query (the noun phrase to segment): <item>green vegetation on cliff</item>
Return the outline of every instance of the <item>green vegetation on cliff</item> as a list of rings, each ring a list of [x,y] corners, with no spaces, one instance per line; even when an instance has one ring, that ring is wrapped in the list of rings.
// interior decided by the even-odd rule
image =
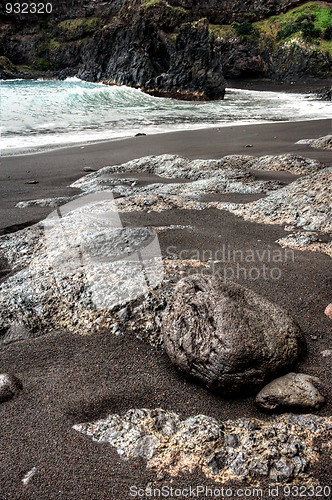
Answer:
[[[220,37],[224,37],[229,39],[238,37],[248,41],[256,38],[261,38],[260,45],[264,44],[264,41],[275,46],[281,45],[294,39],[303,44],[313,44],[319,47],[320,51],[332,53],[332,5],[326,2],[318,2],[310,1],[285,13],[268,17],[267,19],[251,23],[247,21],[240,24],[236,23],[232,25],[210,25],[210,30]]]
[[[140,85],[142,81],[153,82],[158,78],[157,88],[171,69],[176,74],[175,67],[184,74],[196,74],[196,68],[207,61],[214,72],[222,74],[228,78],[255,77],[296,80],[307,76],[326,76],[331,75],[332,57],[332,4],[324,1],[309,1],[285,11],[286,7],[294,6],[295,0],[282,0],[278,8],[267,12],[268,0],[254,2],[259,16],[249,10],[243,10],[243,2],[247,5],[250,0],[236,1],[230,11],[217,10],[215,0],[198,3],[179,0],[137,0],[124,2],[122,7],[107,14],[95,11],[74,12],[77,17],[57,17],[47,16],[36,19],[22,31],[22,25],[12,21],[0,28],[0,45],[4,47],[3,54],[17,66],[24,64],[42,71],[50,70],[59,71],[67,69],[82,71],[83,78],[99,79],[108,66],[110,59],[114,70],[109,79],[116,80],[117,74],[125,75],[130,85]],[[219,21],[230,24],[215,24]],[[109,74],[101,77],[107,79]]]
[[[302,38],[303,41],[311,42],[315,40],[321,44],[321,50],[332,52],[332,45],[324,42],[329,40],[329,34],[332,29],[332,5],[325,2],[315,2],[311,1],[290,10],[277,16],[272,16],[265,20],[254,23],[254,26],[259,30],[261,34],[269,37],[278,42],[285,42],[291,40],[294,36]]]
[[[151,16],[154,17],[162,29],[168,32],[172,31],[181,25],[185,21],[187,16],[187,12],[184,8],[170,5],[167,1],[163,0],[147,0],[142,2],[140,6],[140,10],[144,17],[149,17],[151,11]]]
[[[63,38],[67,41],[75,40],[84,38],[91,35],[103,26],[103,21],[99,18],[94,17],[92,18],[83,18],[66,20],[61,22],[57,25],[57,33],[59,38]]]

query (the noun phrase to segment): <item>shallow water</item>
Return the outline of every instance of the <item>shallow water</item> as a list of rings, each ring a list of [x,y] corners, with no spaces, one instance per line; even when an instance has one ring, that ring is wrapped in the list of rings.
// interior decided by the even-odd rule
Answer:
[[[331,103],[314,100],[312,96],[275,92],[262,92],[247,90],[227,89],[224,101],[198,102],[188,102],[150,96],[139,90],[123,86],[107,86],[96,83],[84,82],[76,78],[69,78],[64,81],[22,80],[0,81],[1,105],[1,156],[28,153],[73,145],[112,140],[123,137],[131,137],[138,133],[148,134],[237,124],[279,121],[298,121],[331,118]]]

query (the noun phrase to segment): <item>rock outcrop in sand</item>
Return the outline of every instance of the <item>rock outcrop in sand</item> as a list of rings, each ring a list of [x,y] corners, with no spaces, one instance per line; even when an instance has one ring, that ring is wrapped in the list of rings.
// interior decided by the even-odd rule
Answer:
[[[267,223],[287,224],[287,228],[297,231],[280,240],[280,244],[302,249],[320,250],[332,254],[332,243],[320,243],[317,231],[331,233],[332,207],[332,169],[312,160],[286,155],[257,158],[253,156],[241,155],[226,156],[218,160],[191,160],[173,155],[144,157],[121,165],[105,167],[76,181],[71,186],[82,190],[82,195],[63,198],[25,201],[18,204],[21,208],[32,205],[55,207],[71,201],[80,204],[85,196],[110,191],[120,197],[115,200],[116,212],[145,212],[171,210],[175,208],[201,210],[212,208],[228,210],[247,219]],[[67,328],[71,330],[84,332],[103,327],[114,328],[118,335],[122,328],[116,310],[102,309],[96,310],[88,292],[88,282],[82,269],[77,268],[74,273],[65,274],[61,277],[55,273],[49,261],[44,223],[40,223],[11,234],[0,237],[0,253],[10,271],[0,282],[0,332],[1,342],[9,342],[46,332],[55,328]],[[166,278],[153,297],[147,289],[141,302],[129,300],[129,330],[155,344],[161,344],[160,326],[162,314],[171,291]],[[255,181],[254,171],[260,168],[282,169],[305,174],[314,171],[283,188],[279,181]],[[222,193],[269,194],[258,201],[245,204],[224,203],[219,201],[207,202],[200,201],[202,196]],[[159,175],[161,181],[138,188],[136,173]],[[73,231],[82,215],[74,211],[66,218]],[[92,211],[102,214],[107,208],[99,201]],[[175,264],[164,260],[164,268],[167,276]],[[181,179],[181,183],[163,183],[163,179]],[[96,224],[92,231],[96,237],[99,230]],[[119,311],[127,302],[119,300]],[[155,228],[157,232],[167,230],[167,227]],[[169,229],[180,229],[184,226],[170,226]],[[113,235],[106,245],[109,249]],[[131,238],[139,233],[131,232]],[[90,233],[88,241],[94,241]]]
[[[301,249],[319,250],[332,256],[332,241],[325,243],[319,242],[318,232],[331,234],[332,230],[332,168],[329,167],[294,181],[289,185],[270,194],[266,198],[250,203],[229,208],[231,212],[248,220],[271,224],[281,224],[286,225],[288,230],[295,232],[277,241],[283,246],[288,246]]]
[[[253,170],[288,171],[289,173],[300,175],[314,173],[322,169],[323,165],[316,160],[292,154],[287,154],[283,155],[267,155],[254,160],[246,165]]]
[[[273,482],[289,482],[294,480],[302,484],[310,484],[310,467],[318,461],[324,446],[330,446],[332,438],[332,418],[322,418],[312,415],[295,415],[291,414],[275,417],[268,421],[244,419],[220,421],[205,415],[198,415],[183,419],[177,414],[158,409],[154,410],[144,409],[132,409],[122,416],[116,414],[95,422],[74,425],[74,429],[87,435],[99,443],[108,442],[117,449],[118,454],[125,459],[139,456],[147,460],[147,467],[158,473],[166,472],[173,476],[177,476],[183,471],[193,472],[197,467],[209,478],[217,482],[224,482],[231,479],[254,481],[266,478]],[[323,443],[318,439],[324,435]]]
[[[315,140],[311,143],[311,147],[317,148],[328,149],[332,149],[332,135],[328,135],[326,136],[325,136]]]
[[[231,211],[237,215],[241,215],[247,220],[275,224],[285,224],[310,231],[332,232],[332,168],[330,167],[306,176],[295,181],[289,185],[273,193],[269,194],[266,198],[244,205],[237,209]]]
[[[304,337],[295,321],[280,307],[269,302],[252,291],[235,283],[225,283],[214,277],[193,276],[185,278],[179,281],[164,313],[162,326],[165,349],[173,364],[185,374],[195,378],[219,393],[230,393],[238,391],[252,390],[262,385],[267,378],[290,366],[300,359],[306,350]]]

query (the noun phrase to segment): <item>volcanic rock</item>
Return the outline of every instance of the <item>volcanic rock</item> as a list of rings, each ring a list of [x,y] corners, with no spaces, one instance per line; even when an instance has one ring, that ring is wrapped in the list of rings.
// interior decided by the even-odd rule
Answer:
[[[305,340],[296,322],[280,307],[269,302],[252,291],[234,283],[224,283],[215,277],[210,278],[197,275],[183,279],[177,284],[172,298],[169,302],[164,313],[162,327],[165,350],[173,363],[184,373],[201,381],[209,388],[223,393],[227,393],[260,386],[272,374],[292,365],[305,353]]]
[[[316,172],[325,168],[325,165],[319,161],[292,154],[286,154],[282,155],[268,155],[260,157],[254,160],[246,166],[254,170],[287,171],[293,174],[301,175],[302,174],[310,174]]]
[[[238,479],[257,480],[269,477],[270,481],[286,481],[295,479],[302,484],[311,479],[307,473],[317,460],[316,456],[322,456],[332,437],[332,426],[331,417],[318,417],[314,415],[298,415],[288,414],[272,417],[268,421],[239,418],[235,420],[218,421],[210,416],[200,414],[184,419],[180,415],[159,408],[153,409],[129,409],[125,414],[111,414],[101,420],[73,425],[73,429],[88,436],[98,443],[108,443],[115,448],[124,461],[139,456],[146,460],[148,469],[163,476],[165,472],[176,477],[180,473],[189,471],[200,470],[208,478],[224,483],[230,479]],[[314,442],[317,451],[313,455]]]
[[[269,194],[266,198],[250,203],[233,212],[237,215],[241,215],[246,219],[253,220],[260,222],[276,224],[291,224],[297,227],[307,230],[318,230],[324,232],[328,232],[332,229],[331,216],[332,210],[331,199],[332,187],[331,189],[332,172],[332,168],[324,168],[324,169],[306,176],[295,181],[274,193]]]
[[[332,149],[332,135],[327,135],[325,136],[320,138],[316,140],[311,143],[311,147],[317,148],[328,149]]]
[[[15,375],[9,374],[0,374],[0,404],[11,399],[15,396],[19,394],[19,392],[24,388],[21,382]]]
[[[256,403],[261,407],[268,410],[274,410],[280,407],[299,407],[317,409],[321,407],[325,401],[324,397],[320,394],[315,385],[320,384],[320,379],[304,374],[289,373],[285,376],[279,378],[273,381],[263,388],[256,397]]]

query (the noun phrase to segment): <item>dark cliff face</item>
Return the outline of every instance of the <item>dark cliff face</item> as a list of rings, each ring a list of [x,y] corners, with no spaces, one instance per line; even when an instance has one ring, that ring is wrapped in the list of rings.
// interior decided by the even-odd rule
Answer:
[[[219,62],[220,54],[215,52],[213,42],[209,35],[208,24],[204,22],[199,23],[194,27],[189,24],[182,27],[175,39],[169,38],[165,33],[160,31],[154,23],[147,21],[138,23],[127,29],[122,25],[113,26],[96,34],[86,48],[83,54],[83,64],[78,74],[82,79],[93,81],[103,80],[140,87],[153,95],[170,95],[183,99],[187,98],[193,100],[199,99],[206,100],[223,98],[225,90],[225,82]]]
[[[318,77],[331,75],[331,53],[315,50],[308,50],[300,44],[289,46],[277,44],[265,36],[223,36],[215,25],[227,24],[231,27],[235,22],[252,21],[277,14],[304,2],[298,0],[202,0],[54,0],[52,14],[42,16],[4,15],[4,3],[0,8],[0,78],[27,77],[42,76],[52,78],[62,78],[75,75],[90,81],[104,81],[111,84],[124,84],[140,88],[154,95],[172,96],[185,99],[223,99],[225,88],[225,78],[261,77],[293,81],[310,76]]]
[[[223,68],[223,74],[226,79],[247,78],[268,78],[275,81],[294,82],[299,81],[313,77],[325,79],[331,74],[332,58],[329,54],[316,50],[310,50],[295,44],[286,48],[284,47],[268,47],[262,48],[253,43],[247,42],[239,42],[235,43],[224,41],[220,50],[222,55],[220,61]]]
[[[236,20],[240,22],[244,20],[256,20],[269,15],[274,15],[284,11],[288,8],[301,4],[304,0],[236,0],[232,1],[228,0],[168,0],[168,4],[173,7],[180,7],[186,10],[186,21],[192,21],[207,17],[210,23],[230,23]],[[81,17],[90,17],[96,15],[108,16],[120,11],[124,3],[127,7],[134,9],[142,2],[135,0],[51,0],[52,8],[51,18],[55,20],[71,19]],[[0,5],[0,20],[9,19],[26,21],[26,15],[22,14],[6,15],[6,1]],[[11,3],[15,4],[14,0]]]

